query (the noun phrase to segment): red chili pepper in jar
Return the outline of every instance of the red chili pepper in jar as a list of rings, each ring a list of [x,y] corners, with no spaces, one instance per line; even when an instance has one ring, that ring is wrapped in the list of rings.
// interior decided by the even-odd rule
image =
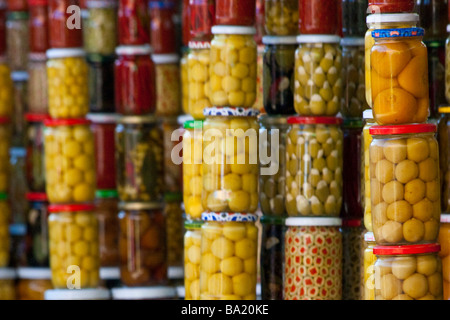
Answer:
[[[210,0],[190,0],[189,3],[190,25],[190,32],[191,40],[202,41],[210,41],[212,38],[211,28],[215,23],[215,6],[214,1]]]
[[[149,4],[151,23],[150,34],[152,48],[156,54],[173,53],[177,51],[176,46],[176,27],[174,22],[175,10],[175,3],[172,1],[150,1]]]
[[[138,45],[150,43],[150,18],[145,0],[119,0],[118,17],[118,26],[119,44],[124,45]]]

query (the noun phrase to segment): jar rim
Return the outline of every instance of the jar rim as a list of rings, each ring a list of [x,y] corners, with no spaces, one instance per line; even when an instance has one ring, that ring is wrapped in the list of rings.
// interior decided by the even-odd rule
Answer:
[[[49,114],[39,113],[26,113],[25,116],[25,120],[29,122],[42,122],[42,124],[46,120],[51,118]]]
[[[420,19],[418,14],[416,13],[386,13],[380,14],[374,13],[376,14],[371,14],[366,17],[366,23],[369,24],[377,23],[402,22],[407,22],[409,21],[414,22],[418,22]]]
[[[11,122],[11,118],[8,116],[0,116],[0,124],[6,124]]]
[[[15,279],[16,277],[16,270],[13,268],[0,268],[0,279],[4,280],[7,279]]]
[[[278,45],[276,44],[296,45],[297,43],[297,36],[294,35],[290,36],[277,36],[267,35],[262,37],[262,43],[266,45]]]
[[[381,126],[382,125],[374,125],[370,127],[369,132],[372,136],[383,135],[396,135],[401,134],[424,133],[432,133],[436,132],[437,128],[435,124],[429,123],[425,123],[423,124],[416,124],[394,125],[388,125],[390,126],[385,125]]]
[[[17,269],[17,277],[20,279],[40,279],[51,280],[51,270],[50,268],[40,267],[20,267],[18,268]]]
[[[240,35],[252,35],[256,34],[256,28],[252,26],[246,26],[226,25],[216,25],[211,28],[211,33],[214,34],[219,34]]]
[[[154,286],[150,287],[143,287],[129,288],[125,287],[117,288],[112,288],[111,291],[113,299],[131,299],[129,300],[138,299],[159,299],[176,297],[176,290],[174,287],[166,286]]]
[[[30,201],[43,202],[49,201],[46,193],[44,192],[27,192],[26,195],[26,199]]]
[[[184,227],[188,229],[200,229],[204,222],[205,221],[199,220],[190,220],[186,219],[184,223]]]
[[[184,129],[202,129],[203,125],[203,120],[187,120],[189,121],[185,121],[183,125]]]
[[[324,124],[335,125],[339,125],[343,123],[343,119],[339,117],[316,116],[290,116],[292,117],[288,117],[287,122],[289,124]]]
[[[203,212],[201,216],[203,221],[207,221],[230,222],[253,222],[257,221],[258,218],[256,214],[251,213],[223,212]]]
[[[7,200],[8,198],[8,193],[6,192],[0,192],[0,201]]]
[[[434,253],[439,252],[441,247],[439,243],[434,243],[430,244],[421,244],[411,245],[389,246],[375,246],[373,249],[373,253],[376,255],[396,255],[413,254]]]
[[[370,108],[363,111],[363,118],[364,120],[371,119],[373,120],[374,119],[373,114],[373,110]]]
[[[120,279],[120,268],[118,267],[100,267],[99,271],[100,279],[105,280],[111,280],[109,279],[115,280]]]
[[[87,125],[91,124],[91,120],[84,118],[76,118],[62,119],[52,118],[48,118],[44,120],[44,125],[48,127],[64,126],[83,125]]]
[[[45,291],[45,300],[83,300],[110,299],[110,292],[108,289],[100,288],[87,288],[82,290],[60,289],[51,289]]]
[[[364,46],[365,44],[365,39],[362,37],[345,37],[347,38],[342,38],[340,42],[340,45],[344,47],[345,46]]]
[[[258,119],[259,122],[264,125],[287,125],[289,116],[280,115],[276,115],[262,114]]]
[[[116,51],[115,49],[117,55],[150,55],[152,52],[152,48],[150,45],[146,44],[144,45],[124,45],[116,47]]]
[[[105,199],[116,198],[118,197],[118,193],[116,189],[99,189],[101,190],[96,190],[95,194],[95,198],[98,199]]]
[[[94,124],[99,123],[106,124],[110,123],[113,124],[117,123],[121,116],[120,114],[114,113],[87,113],[86,118],[92,122]]]
[[[342,226],[342,219],[338,217],[288,217],[285,221],[286,226]]]
[[[146,115],[138,116],[120,116],[118,120],[118,123],[125,124],[133,124],[152,123],[158,123],[159,119],[154,115],[150,114]]]
[[[450,113],[450,106],[445,106],[443,107],[439,107],[438,110],[439,113],[443,113],[447,114],[445,113]]]
[[[113,0],[86,0],[86,7],[87,9],[94,8],[115,8],[118,6],[118,2]]]
[[[62,58],[71,57],[85,57],[86,55],[86,51],[82,48],[54,48],[46,50],[46,54],[47,58],[50,59]]]
[[[163,209],[164,205],[162,202],[120,202],[118,205],[119,210],[144,210]]]
[[[332,43],[339,44],[341,40],[341,37],[337,35],[313,34],[315,35],[309,34],[311,35],[298,35],[296,39],[298,44],[307,43]]]
[[[26,71],[12,71],[11,74],[11,78],[13,82],[18,82],[25,81],[29,80],[29,73]]]
[[[157,65],[162,64],[169,64],[178,63],[179,59],[179,55],[177,54],[153,54],[152,57],[153,62]]]
[[[375,240],[374,233],[371,231],[364,233],[364,240],[367,242],[375,242]]]
[[[86,211],[92,211],[97,207],[93,204],[50,204],[48,207],[48,211],[51,213],[67,212]]]

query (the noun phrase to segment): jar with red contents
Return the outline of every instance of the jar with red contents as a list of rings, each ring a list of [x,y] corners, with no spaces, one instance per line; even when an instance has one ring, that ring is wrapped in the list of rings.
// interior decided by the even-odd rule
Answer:
[[[28,11],[28,1],[26,0],[8,0],[7,3],[8,11]]]
[[[118,27],[119,45],[140,45],[150,43],[150,19],[146,0],[119,0],[118,17]]]
[[[116,112],[125,115],[141,115],[154,113],[156,108],[156,98],[155,77],[156,73],[154,64],[150,56],[151,48],[148,44],[143,46],[119,46],[116,50],[117,58],[115,62],[115,98]]]
[[[254,26],[256,18],[256,0],[216,0],[216,10],[215,19],[216,25],[224,25],[247,26]]]
[[[82,31],[81,26],[74,25],[69,28],[67,24],[74,13],[75,10],[66,10],[71,6],[79,6],[79,0],[49,0],[48,10],[49,14],[49,44],[51,48],[83,47]],[[74,19],[75,23],[78,19]],[[80,16],[78,20],[82,19]]]
[[[187,47],[190,40],[190,21],[189,4],[189,0],[182,0],[181,15],[182,38],[182,46]]]
[[[339,24],[337,12],[339,11],[340,1],[334,0],[299,0],[299,28],[300,34],[339,34],[338,25]]]
[[[176,13],[175,3],[172,1],[149,1],[150,21],[150,36],[152,48],[156,54],[173,53],[177,51],[176,44],[176,28],[174,20],[174,17]]]
[[[48,7],[48,0],[29,0],[29,11],[30,15],[29,20],[29,42],[30,52],[37,53],[44,53],[49,47],[49,22],[47,9]]]
[[[370,0],[368,4],[368,12],[373,14],[376,13],[410,13],[414,12],[415,8],[415,0]]]
[[[118,114],[93,114],[91,113],[86,116],[91,122],[91,129],[93,133],[96,153],[96,163],[97,183],[96,188],[101,190],[106,189],[116,189],[116,168],[114,159],[115,155],[115,132],[116,124],[119,118]]]
[[[4,55],[6,52],[6,26],[7,8],[6,1],[4,0],[0,0],[0,55]]]
[[[212,37],[211,29],[213,25],[215,25],[216,16],[216,12],[215,1],[211,0],[189,0],[190,32],[190,41],[211,41]]]

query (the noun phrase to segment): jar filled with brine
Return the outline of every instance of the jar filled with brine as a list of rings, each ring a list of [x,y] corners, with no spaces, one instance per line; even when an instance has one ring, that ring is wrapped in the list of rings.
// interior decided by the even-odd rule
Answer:
[[[188,93],[188,112],[194,119],[203,120],[204,118],[203,110],[212,106],[209,96],[210,90],[210,42],[190,41],[189,46],[190,51],[187,57],[187,77],[186,81]]]
[[[363,269],[361,270],[363,274],[363,289],[360,301],[361,300],[375,300],[375,281],[374,268],[375,262],[377,258],[373,251],[376,244],[373,232],[364,232],[363,261]]]
[[[189,52],[190,51],[188,47],[183,47],[182,50],[182,56],[180,60],[180,70],[181,92],[181,97],[182,95],[181,102],[182,110],[184,114],[188,114],[189,112],[188,105],[189,107],[189,94],[188,71],[188,65],[187,63]],[[209,69],[207,71],[209,74]]]
[[[51,281],[51,270],[48,268],[37,268],[21,267],[17,269],[17,276],[18,280],[17,285],[17,300],[45,300],[44,296],[46,290],[50,290],[54,288]]]
[[[362,255],[363,251],[362,245],[363,243],[364,229],[361,219],[352,219],[354,218],[346,219],[344,218],[342,222],[342,242],[343,246],[342,259],[342,271],[343,275],[342,284],[342,300],[359,300],[361,296],[361,290],[363,286],[363,278],[362,271],[363,259]]]
[[[370,155],[369,151],[370,145],[372,141],[372,136],[369,131],[370,127],[376,124],[376,123],[373,117],[372,109],[368,109],[363,112],[363,118],[365,123],[363,129],[363,140],[364,160],[364,170],[363,174],[364,178],[364,226],[369,232],[373,232],[372,225],[372,219],[371,196],[371,191],[370,189],[371,185],[370,181],[371,177],[370,166]]]
[[[442,263],[443,290],[443,300],[450,300],[450,214],[441,214],[441,221],[439,234],[438,241],[441,247],[439,254],[438,254],[441,259]]]

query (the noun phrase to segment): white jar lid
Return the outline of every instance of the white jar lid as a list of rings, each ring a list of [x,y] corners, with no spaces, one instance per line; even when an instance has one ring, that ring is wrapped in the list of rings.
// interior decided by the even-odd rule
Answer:
[[[239,35],[252,35],[256,34],[256,29],[255,27],[245,26],[223,25],[216,25],[211,28],[212,35],[213,34],[229,34],[234,35],[232,34]]]
[[[100,279],[105,280],[116,280],[120,279],[120,271],[119,267],[101,267],[99,270]]]
[[[4,280],[15,279],[16,277],[16,270],[13,268],[0,268],[0,280]]]
[[[19,279],[41,279],[50,280],[51,278],[51,270],[50,268],[46,268],[36,267],[35,268],[31,267],[19,267],[17,270],[17,275]]]
[[[108,289],[100,288],[94,288],[90,289],[56,289],[46,290],[44,294],[45,300],[109,300],[111,297],[110,293]]]
[[[262,43],[268,45],[285,44],[290,45],[292,44],[293,45],[297,44],[297,36],[293,35],[295,36],[266,36],[262,37]]]
[[[168,286],[154,286],[150,287],[138,287],[132,288],[128,287],[118,288],[111,288],[112,296],[112,300],[129,300],[162,299],[172,299],[177,297],[175,288]]]
[[[363,119],[374,119],[373,114],[373,110],[369,108],[369,109],[364,110],[363,113]]]
[[[54,48],[46,51],[46,55],[48,59],[58,58],[75,57],[85,57],[86,53],[84,49],[82,48]]]
[[[342,220],[341,218],[333,217],[288,217],[290,218],[286,218],[285,222],[286,226],[341,226],[342,224]]]
[[[381,14],[371,14],[366,17],[366,24],[380,23],[401,22],[418,22],[419,20],[419,15],[415,13],[385,13]]]
[[[152,57],[153,62],[156,64],[169,64],[178,63],[179,61],[179,56],[176,54],[153,54]]]
[[[184,267],[180,266],[181,267],[175,266],[172,266],[168,267],[168,272],[167,274],[169,279],[173,280],[174,279],[184,279]]]
[[[11,78],[13,81],[14,82],[19,82],[28,81],[29,79],[29,75],[27,71],[15,71],[11,72]]]
[[[341,40],[341,38],[337,35],[314,35],[310,34],[312,35],[301,35],[297,36],[297,43],[301,44],[302,43],[332,43],[339,44]]]
[[[194,120],[192,116],[188,114],[186,114],[178,116],[177,120],[178,122],[178,124],[182,125],[187,121],[189,121]]]
[[[90,113],[86,115],[86,118],[91,121],[95,124],[96,123],[108,124],[113,123],[113,124],[117,123],[121,116],[120,114],[112,113]]]
[[[132,45],[126,46],[118,46],[115,51],[117,55],[150,55],[152,51],[152,49],[150,45]]]
[[[181,285],[176,287],[176,293],[178,298],[183,299],[185,298],[185,286],[183,285]]]
[[[364,46],[365,44],[365,39],[361,37],[349,37],[345,38],[342,38],[340,42],[341,46]]]
[[[441,214],[440,218],[440,222],[443,223],[450,223],[450,214]]]

